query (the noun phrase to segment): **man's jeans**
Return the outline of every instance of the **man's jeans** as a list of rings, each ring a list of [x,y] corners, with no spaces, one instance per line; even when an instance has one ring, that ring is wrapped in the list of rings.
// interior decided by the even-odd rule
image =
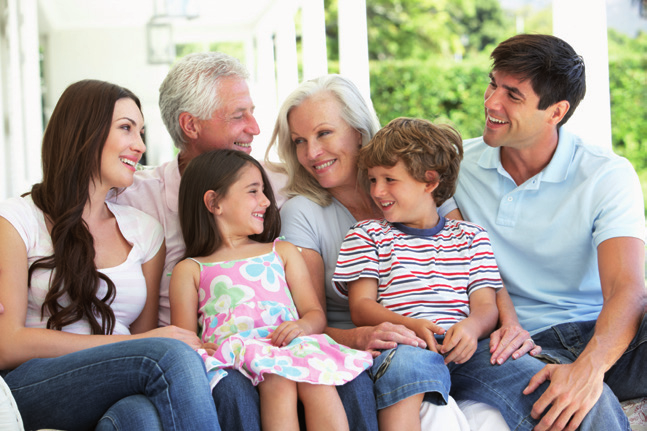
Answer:
[[[213,390],[213,396],[219,416],[220,425],[223,430],[229,430],[260,431],[261,427],[260,416],[260,401],[258,392],[251,382],[239,372],[234,370],[227,370],[228,375],[219,381]],[[378,429],[376,404],[373,389],[373,383],[367,372],[363,372],[355,379],[337,388],[348,419],[350,429],[355,430],[373,431]]]
[[[451,395],[457,400],[471,400],[483,402],[498,407],[511,430],[531,430],[538,422],[530,416],[532,406],[546,389],[550,382],[545,382],[530,395],[521,394],[531,378],[546,364],[527,355],[515,360],[510,359],[502,365],[490,365],[489,339],[480,341],[477,351],[467,364],[450,364],[452,379]],[[644,396],[647,388],[645,365],[645,350],[647,346],[647,331],[644,317],[641,328],[625,353],[605,376],[605,383],[601,397],[581,424],[580,430],[630,430],[628,421],[618,401],[618,397],[622,400]],[[543,353],[563,363],[572,363],[590,340],[595,322],[580,322],[559,325],[533,336],[536,343],[542,347]]]
[[[99,422],[97,429],[146,430],[162,429],[169,430],[219,430],[215,407],[209,393],[209,386],[204,366],[199,355],[185,343],[177,340],[161,338],[149,338],[116,343],[84,350],[55,358],[30,360],[4,375],[5,382],[11,389],[21,414],[26,429],[52,428],[70,430],[94,429]]]
[[[623,355],[605,375],[605,382],[611,389],[617,397],[621,401],[647,396],[647,316],[643,316],[642,322],[637,334],[632,341]],[[596,321],[569,323],[558,325],[533,336],[536,343],[542,347],[543,353],[557,359],[560,363],[571,363],[580,355],[593,335]]]

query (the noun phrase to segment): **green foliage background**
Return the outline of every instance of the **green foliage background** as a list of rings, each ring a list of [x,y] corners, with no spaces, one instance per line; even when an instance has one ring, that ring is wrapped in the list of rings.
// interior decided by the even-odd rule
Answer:
[[[442,122],[448,122],[458,128],[465,139],[482,135],[484,121],[483,94],[489,81],[490,61],[489,54],[496,44],[517,32],[516,21],[523,17],[526,33],[552,33],[552,13],[550,7],[540,11],[527,7],[513,12],[502,10],[498,0],[369,0],[367,5],[369,44],[371,97],[382,126],[398,116],[420,117]],[[639,33],[634,39],[611,29],[608,33],[612,136],[614,151],[630,160],[640,177],[647,209],[647,34]],[[336,27],[336,0],[326,0],[329,57],[335,61],[338,50]],[[334,61],[329,71],[336,72]]]

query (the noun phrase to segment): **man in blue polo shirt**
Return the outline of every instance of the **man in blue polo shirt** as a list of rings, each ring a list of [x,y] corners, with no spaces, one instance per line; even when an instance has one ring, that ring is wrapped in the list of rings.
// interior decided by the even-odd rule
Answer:
[[[512,299],[521,324],[533,337],[526,342],[542,345],[545,359],[556,361],[533,376],[523,394],[530,394],[546,380],[550,385],[533,405],[532,418],[543,418],[536,429],[575,429],[609,386],[620,400],[647,396],[644,254],[645,223],[643,198],[639,180],[630,163],[607,149],[585,143],[560,127],[570,118],[586,92],[584,62],[567,43],[556,37],[544,35],[517,35],[501,43],[492,53],[493,67],[484,97],[486,123],[483,136],[464,142],[464,155],[455,199],[464,217],[487,228],[504,283]],[[629,429],[619,407],[607,414],[615,416],[620,424]]]

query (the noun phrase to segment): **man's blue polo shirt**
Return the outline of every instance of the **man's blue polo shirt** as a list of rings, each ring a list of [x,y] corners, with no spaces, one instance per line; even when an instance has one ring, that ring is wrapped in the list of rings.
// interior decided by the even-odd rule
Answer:
[[[616,155],[609,149],[584,144],[581,139],[560,128],[558,147],[552,159],[542,172],[518,186],[500,163],[500,149],[487,146],[481,138],[464,141],[465,156],[461,166],[455,199],[465,219],[481,225],[488,231],[504,283],[512,298],[522,326],[533,334],[556,324],[571,321],[595,320],[600,312],[603,302],[597,262],[597,245],[608,239],[618,237],[635,237],[644,240],[645,234],[644,205],[640,183],[634,169],[626,159]]]

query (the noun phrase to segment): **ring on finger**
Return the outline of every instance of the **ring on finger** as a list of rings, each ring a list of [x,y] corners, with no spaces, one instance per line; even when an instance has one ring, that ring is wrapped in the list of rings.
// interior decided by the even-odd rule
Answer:
[[[537,346],[536,345],[533,339],[531,338],[529,338],[525,341],[530,341],[531,345],[532,343],[533,348]]]

